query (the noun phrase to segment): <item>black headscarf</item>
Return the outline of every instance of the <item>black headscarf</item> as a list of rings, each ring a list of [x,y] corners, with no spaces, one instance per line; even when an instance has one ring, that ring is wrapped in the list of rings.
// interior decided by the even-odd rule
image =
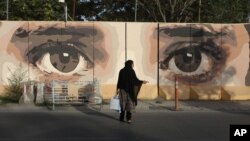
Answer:
[[[129,60],[125,62],[125,68],[127,68],[134,69],[132,68],[133,62],[132,60],[131,60]]]
[[[124,68],[120,70],[118,79],[117,88],[118,89],[122,89],[126,91],[129,95],[133,102],[137,105],[137,97],[140,90],[141,86],[143,82],[144,81],[139,80],[136,75],[135,71],[133,69],[133,61],[131,60],[129,60],[125,62],[125,66]]]

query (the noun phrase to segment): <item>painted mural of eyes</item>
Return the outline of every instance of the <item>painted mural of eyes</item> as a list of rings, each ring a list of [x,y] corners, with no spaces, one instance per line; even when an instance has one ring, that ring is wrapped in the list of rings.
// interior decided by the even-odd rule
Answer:
[[[64,43],[50,41],[46,43],[45,43],[33,48],[27,53],[30,64],[31,63],[42,71],[49,73],[55,73],[66,76],[75,74],[82,75],[86,72],[89,65],[90,64],[92,64],[92,62],[84,51],[75,43]]]
[[[193,84],[198,83],[206,82],[211,80],[223,69],[226,59],[226,55],[225,51],[221,48],[220,48],[211,41],[204,43],[197,43],[183,42],[177,43],[173,45],[168,49],[164,52],[166,56],[161,62],[160,60],[160,69],[164,71],[168,71],[173,75],[177,76],[179,80],[186,82],[193,83]]]

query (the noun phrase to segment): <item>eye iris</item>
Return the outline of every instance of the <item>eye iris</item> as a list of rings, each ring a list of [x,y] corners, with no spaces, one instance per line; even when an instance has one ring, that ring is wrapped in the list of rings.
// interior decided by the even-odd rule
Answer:
[[[62,47],[58,50],[60,51],[55,53],[50,53],[50,60],[52,65],[58,70],[62,72],[67,73],[72,71],[76,68],[79,63],[79,55],[75,49],[68,47]]]
[[[186,72],[192,72],[196,70],[200,66],[201,62],[201,53],[199,49],[195,47],[190,47],[188,48],[184,48],[177,51],[176,52],[174,57],[175,61],[174,59],[176,65],[181,71]]]

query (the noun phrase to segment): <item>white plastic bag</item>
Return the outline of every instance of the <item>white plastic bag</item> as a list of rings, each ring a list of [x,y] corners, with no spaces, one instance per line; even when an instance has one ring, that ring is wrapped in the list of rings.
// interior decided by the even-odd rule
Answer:
[[[119,111],[121,110],[120,105],[120,101],[118,96],[115,96],[111,98],[110,103],[110,109],[113,110],[120,112]]]

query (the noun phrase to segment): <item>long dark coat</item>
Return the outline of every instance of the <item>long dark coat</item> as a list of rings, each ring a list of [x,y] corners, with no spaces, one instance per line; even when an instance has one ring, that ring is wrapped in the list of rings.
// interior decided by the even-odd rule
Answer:
[[[137,77],[135,72],[132,67],[127,67],[125,66],[124,68],[120,70],[118,79],[117,88],[117,89],[121,89],[125,90],[125,92],[129,94],[129,96],[134,104],[137,105],[137,97],[141,87],[143,83],[143,81],[139,80]]]

